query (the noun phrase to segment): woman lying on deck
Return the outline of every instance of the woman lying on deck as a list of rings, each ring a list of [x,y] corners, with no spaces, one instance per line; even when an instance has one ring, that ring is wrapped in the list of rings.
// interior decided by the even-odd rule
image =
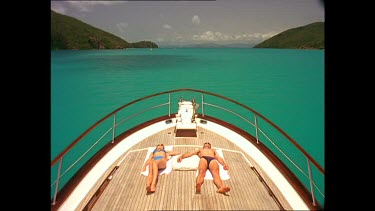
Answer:
[[[155,192],[156,190],[156,185],[159,173],[159,170],[164,170],[167,166],[167,161],[169,160],[169,156],[173,156],[181,153],[177,151],[166,151],[164,148],[164,144],[158,144],[155,149],[150,155],[149,159],[146,161],[142,169],[142,171],[146,171],[147,166],[149,165],[149,173],[147,177],[146,188],[147,193],[150,194]]]

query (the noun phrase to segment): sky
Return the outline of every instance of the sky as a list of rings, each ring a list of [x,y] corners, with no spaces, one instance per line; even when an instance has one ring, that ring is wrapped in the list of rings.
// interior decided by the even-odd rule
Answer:
[[[323,0],[232,0],[180,1],[176,0],[162,1],[157,0],[149,1],[134,0],[130,1],[51,1],[51,9],[58,13],[70,16],[115,35],[129,42],[151,41],[160,46],[177,46],[206,43],[227,44],[241,43],[255,45],[283,31],[312,23],[325,21],[325,12]]]

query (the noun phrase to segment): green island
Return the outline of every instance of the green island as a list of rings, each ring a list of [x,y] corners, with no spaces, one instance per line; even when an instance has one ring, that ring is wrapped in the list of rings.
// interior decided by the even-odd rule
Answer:
[[[131,43],[122,39],[119,37],[85,23],[75,18],[57,13],[51,10],[51,50],[73,49],[78,50],[101,49],[115,49],[138,48],[159,48],[156,44],[150,41],[142,41]]]
[[[324,49],[324,22],[316,22],[307,25],[290,29],[280,33],[254,46],[254,48],[275,48],[298,49]]]

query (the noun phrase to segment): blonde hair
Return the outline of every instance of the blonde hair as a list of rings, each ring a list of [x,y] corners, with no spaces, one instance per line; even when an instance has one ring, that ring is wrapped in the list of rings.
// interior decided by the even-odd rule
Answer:
[[[162,146],[164,150],[165,148],[164,144],[157,144],[156,148],[156,150],[158,146]]]

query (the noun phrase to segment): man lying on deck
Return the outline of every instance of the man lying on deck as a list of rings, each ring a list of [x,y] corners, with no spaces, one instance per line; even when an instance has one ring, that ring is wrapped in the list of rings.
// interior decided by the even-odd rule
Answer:
[[[165,169],[167,166],[167,161],[169,160],[169,156],[173,156],[181,153],[177,151],[166,151],[164,148],[164,144],[157,144],[155,150],[151,153],[149,158],[145,163],[142,169],[142,172],[146,170],[147,165],[149,165],[149,173],[147,177],[146,188],[147,193],[150,194],[155,192],[156,190],[156,186],[159,173],[159,170]]]
[[[219,173],[219,163],[224,166],[224,170],[228,170],[228,167],[223,158],[219,156],[215,149],[211,149],[211,145],[208,141],[202,146],[204,147],[193,151],[182,154],[178,159],[177,162],[181,162],[183,158],[187,158],[194,155],[198,155],[200,158],[198,169],[198,174],[196,180],[196,193],[199,194],[201,193],[201,187],[204,182],[204,180],[207,169],[209,169],[213,177],[213,182],[218,188],[217,192],[224,194],[230,191],[230,187],[224,186]]]

